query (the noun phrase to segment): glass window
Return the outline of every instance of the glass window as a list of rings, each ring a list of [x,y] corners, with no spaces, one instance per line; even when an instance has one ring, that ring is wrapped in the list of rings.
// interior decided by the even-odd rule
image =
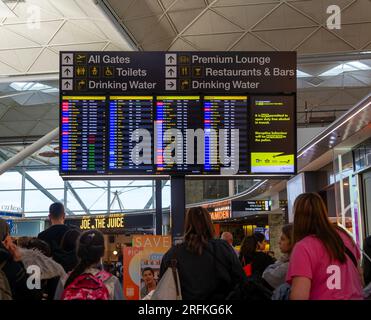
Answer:
[[[46,170],[34,171],[31,170],[26,172],[41,185],[46,189],[55,188],[63,188],[64,186],[64,182],[60,176],[57,170]],[[26,189],[37,189],[31,182],[26,179]]]
[[[13,207],[20,208],[22,207],[21,202],[21,191],[17,190],[19,191],[1,191],[0,194],[0,207],[5,206],[11,206]]]
[[[20,173],[16,172],[6,172],[1,175],[0,176],[0,190],[13,190],[18,189],[19,191],[22,187],[22,176]]]
[[[47,215],[48,214],[48,210],[50,205],[53,201],[41,192],[42,191],[36,190],[27,190],[25,193],[25,208],[24,208],[26,217],[27,216],[32,216]]]

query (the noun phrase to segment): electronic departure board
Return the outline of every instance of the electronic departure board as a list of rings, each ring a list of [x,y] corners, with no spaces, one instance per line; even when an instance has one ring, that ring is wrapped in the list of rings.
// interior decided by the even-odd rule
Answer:
[[[153,173],[152,159],[151,152],[141,153],[136,146],[139,142],[144,148],[144,150],[152,151],[150,140],[146,141],[141,139],[141,130],[146,130],[152,137],[153,133],[153,107],[152,109],[153,100],[153,96],[111,96],[109,102],[109,170],[117,174],[136,171],[141,172]]]
[[[60,166],[62,171],[68,173],[82,172],[95,173],[106,173],[106,167],[106,98],[101,96],[62,96],[61,121],[61,161]]]
[[[193,175],[205,176],[234,175],[287,175],[296,173],[296,54],[292,52],[60,52],[60,173],[63,178],[73,177],[98,177]]]
[[[248,162],[247,158],[248,154],[247,136],[248,128],[248,96],[204,96],[204,117],[205,139],[205,164],[204,168],[205,172],[219,172],[222,167],[228,167],[232,164],[235,164],[239,167],[237,173],[248,173]],[[223,134],[221,130],[225,130]]]
[[[193,139],[190,136],[190,130],[196,130],[203,127],[203,116],[201,102],[199,96],[157,96],[156,101],[155,138],[156,152],[156,169],[158,173],[175,172],[179,172],[190,173],[188,172],[198,173],[202,172],[202,164],[195,164],[201,159],[191,159],[191,155],[197,155],[196,146]]]

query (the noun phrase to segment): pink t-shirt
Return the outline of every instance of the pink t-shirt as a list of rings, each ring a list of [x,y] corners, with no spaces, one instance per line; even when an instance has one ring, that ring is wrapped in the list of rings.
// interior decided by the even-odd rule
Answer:
[[[363,294],[360,276],[358,271],[351,259],[346,255],[347,259],[346,263],[342,264],[340,262],[332,260],[322,242],[316,236],[307,236],[296,244],[291,255],[286,280],[290,285],[293,278],[299,276],[311,279],[310,300],[354,300],[363,299],[362,292]],[[360,260],[360,252],[355,246],[350,238],[342,232],[338,232],[345,244],[352,252],[357,259]]]

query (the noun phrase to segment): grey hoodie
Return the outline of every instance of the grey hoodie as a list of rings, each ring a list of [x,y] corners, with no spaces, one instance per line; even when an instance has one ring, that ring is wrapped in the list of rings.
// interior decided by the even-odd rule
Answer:
[[[65,277],[66,274],[62,266],[56,262],[51,258],[46,256],[38,250],[34,249],[19,248],[21,255],[21,259],[26,271],[29,266],[39,266],[41,273],[41,280],[45,280],[50,279],[57,277]]]
[[[267,267],[262,276],[265,281],[273,288],[275,289],[286,282],[286,276],[288,269],[289,262],[289,258],[287,255],[283,255],[280,259],[273,264]]]

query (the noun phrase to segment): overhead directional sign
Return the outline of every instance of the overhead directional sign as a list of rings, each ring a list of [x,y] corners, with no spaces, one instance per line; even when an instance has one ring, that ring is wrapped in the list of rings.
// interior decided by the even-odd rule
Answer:
[[[148,91],[157,93],[169,91],[186,92],[193,91],[205,93],[222,93],[247,91],[251,93],[291,93],[296,91],[296,52],[178,52],[174,53],[160,52],[62,52],[60,57],[61,67],[61,90],[68,91],[96,92],[128,93]],[[73,86],[69,79],[73,76]]]
[[[296,173],[296,52],[92,52],[60,52],[60,172],[62,177],[93,176],[99,177],[193,175],[227,176],[257,174],[287,175]],[[214,217],[222,216],[219,211]]]

